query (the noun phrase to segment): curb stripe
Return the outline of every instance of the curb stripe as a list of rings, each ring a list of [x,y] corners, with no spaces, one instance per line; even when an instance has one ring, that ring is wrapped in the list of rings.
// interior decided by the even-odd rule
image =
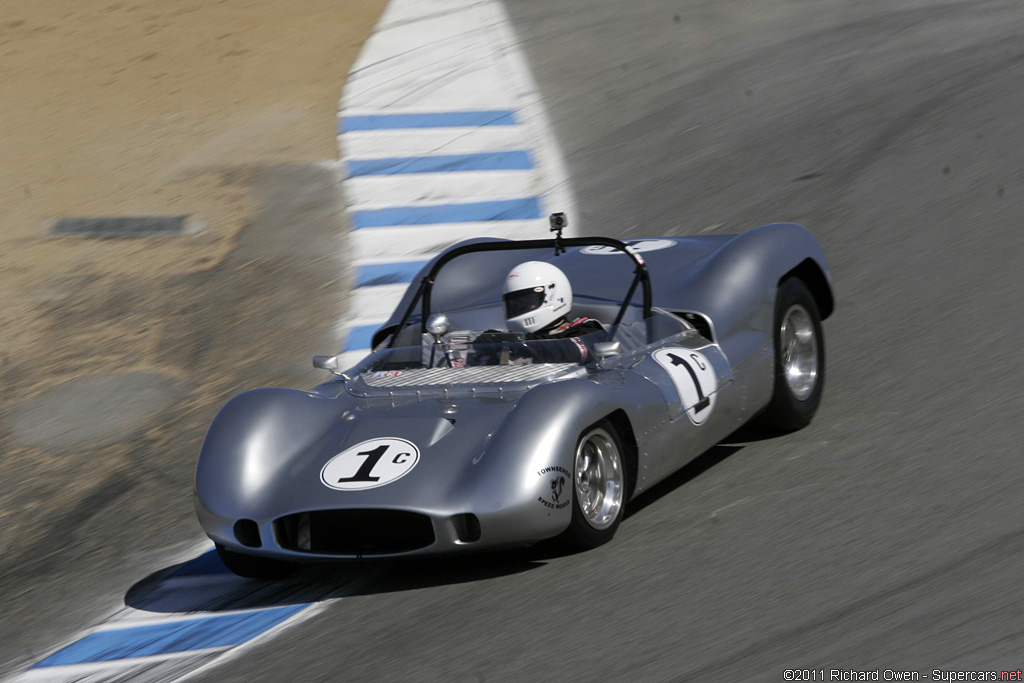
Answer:
[[[352,218],[355,229],[404,225],[420,225],[446,223],[536,219],[541,218],[540,202],[537,196],[519,199],[426,206],[410,206],[358,211],[353,212]]]
[[[371,264],[358,265],[356,279],[356,287],[362,287],[392,284],[409,284],[415,276],[429,261],[423,260],[415,261]]]
[[[487,110],[479,111],[444,112],[413,114],[382,114],[340,117],[336,128],[338,133],[366,130],[447,127],[503,126],[517,125],[516,115],[512,110]]]
[[[360,176],[469,171],[494,170],[529,170],[533,168],[529,155],[525,150],[499,152],[417,157],[398,157],[367,160],[354,160],[348,162],[349,175],[353,177]]]
[[[302,604],[244,613],[201,618],[193,620],[95,632],[77,641],[39,662],[31,668],[37,668],[106,661],[239,645],[246,642],[304,610],[309,604]]]

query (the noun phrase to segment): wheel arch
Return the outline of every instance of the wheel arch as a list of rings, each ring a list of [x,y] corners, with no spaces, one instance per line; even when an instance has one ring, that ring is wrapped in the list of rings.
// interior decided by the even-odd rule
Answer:
[[[819,264],[810,256],[778,278],[777,287],[790,277],[796,277],[806,284],[812,295],[819,310],[821,320],[827,319],[834,310],[834,296],[829,282]]]

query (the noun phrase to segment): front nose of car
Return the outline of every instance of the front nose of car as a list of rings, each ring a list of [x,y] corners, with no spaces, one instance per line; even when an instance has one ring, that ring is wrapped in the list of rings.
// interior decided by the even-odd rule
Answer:
[[[217,420],[205,444],[197,473],[196,507],[203,528],[214,540],[231,546],[313,552],[310,539],[334,538],[327,545],[317,544],[331,555],[350,555],[343,551],[370,545],[383,547],[412,549],[428,545],[450,547],[477,542],[480,536],[480,521],[473,515],[465,482],[493,430],[513,404],[506,402],[460,404],[454,400],[428,401],[385,411],[355,409],[346,420],[346,411],[338,409],[316,429],[297,433],[280,414],[264,414],[259,405],[246,407],[248,416],[260,416],[241,429],[230,412]],[[365,467],[375,451],[360,445],[380,441],[403,441],[414,445],[420,457],[413,468],[401,477],[387,483],[362,488],[350,486],[354,472],[334,472],[332,463],[350,450],[354,462]],[[337,530],[378,529],[372,539]],[[364,472],[368,479],[380,473]],[[422,530],[431,528],[430,539]],[[339,476],[347,482],[339,486]]]

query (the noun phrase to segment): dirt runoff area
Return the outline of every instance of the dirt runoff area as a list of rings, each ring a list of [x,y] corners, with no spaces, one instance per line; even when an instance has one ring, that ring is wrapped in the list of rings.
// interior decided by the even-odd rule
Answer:
[[[305,354],[334,351],[347,281],[341,251],[346,227],[337,197],[335,115],[344,78],[385,4],[384,0],[305,0],[296,4],[274,0],[41,0],[12,6],[0,20],[0,122],[0,381],[0,481],[0,577],[48,572],[56,564],[89,559],[103,539],[121,534],[137,548],[160,544],[153,532],[185,521],[191,513],[191,478],[203,433],[219,406],[237,391],[267,384],[310,386],[320,379]],[[187,215],[190,235],[116,239],[51,236],[59,217]]]

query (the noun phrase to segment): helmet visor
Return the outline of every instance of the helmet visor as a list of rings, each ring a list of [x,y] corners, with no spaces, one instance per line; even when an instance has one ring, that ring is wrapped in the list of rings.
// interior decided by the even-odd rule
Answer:
[[[544,300],[544,287],[537,287],[507,293],[503,295],[503,299],[506,319],[512,319],[531,311],[535,310],[543,304]]]

